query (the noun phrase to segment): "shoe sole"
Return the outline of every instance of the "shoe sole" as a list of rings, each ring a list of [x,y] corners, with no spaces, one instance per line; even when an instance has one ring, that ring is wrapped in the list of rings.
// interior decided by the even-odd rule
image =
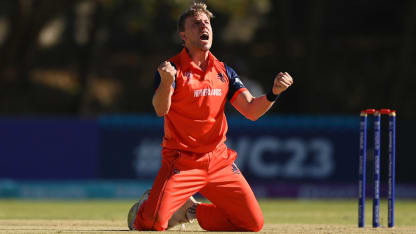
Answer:
[[[134,223],[137,216],[138,211],[143,203],[143,202],[147,200],[149,196],[150,190],[147,190],[142,196],[139,200],[139,201],[134,204],[130,209],[128,215],[128,219],[127,219],[129,230],[136,230],[134,226]]]
[[[190,220],[188,218],[186,212],[187,214],[187,210],[195,204],[199,204],[201,202],[197,202],[192,196],[185,202],[186,203],[182,206],[174,213],[169,221],[168,226],[168,230],[169,230],[179,225],[181,225],[181,231],[182,229],[184,230],[186,222],[187,223],[193,223],[194,221],[194,219]],[[181,212],[182,209],[183,211],[185,216],[183,219],[180,214],[179,218],[177,217],[178,213],[176,212]]]

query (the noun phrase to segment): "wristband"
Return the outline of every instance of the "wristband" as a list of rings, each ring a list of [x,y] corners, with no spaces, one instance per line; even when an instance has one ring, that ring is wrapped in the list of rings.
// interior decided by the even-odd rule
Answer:
[[[272,91],[271,89],[268,93],[267,91],[266,97],[268,101],[273,102],[277,99],[279,95],[275,95]]]

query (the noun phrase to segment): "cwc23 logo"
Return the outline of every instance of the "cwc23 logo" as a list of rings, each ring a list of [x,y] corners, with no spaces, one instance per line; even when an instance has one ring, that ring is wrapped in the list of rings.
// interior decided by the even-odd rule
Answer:
[[[278,177],[294,179],[300,179],[304,178],[313,179],[317,179],[330,178],[335,172],[335,165],[334,144],[330,139],[317,137],[312,139],[294,138],[279,138],[271,136],[265,136],[253,138],[243,136],[239,138],[228,138],[227,145],[238,153],[236,164],[231,166],[230,170],[237,174],[244,172],[248,172],[253,176],[259,178],[274,178]],[[135,155],[134,165],[135,171],[137,176],[141,176],[148,177],[156,175],[161,165],[161,161],[154,159],[160,157],[161,147],[159,138],[150,139],[145,137],[132,153]],[[176,173],[181,173],[177,170]],[[236,166],[239,165],[240,169]]]
[[[227,139],[227,145],[239,153],[236,162],[240,167],[243,172],[247,170],[251,172],[254,176],[262,178],[271,178],[280,177],[297,179],[306,178],[317,179],[328,178],[332,176],[335,170],[334,146],[331,140],[324,138],[313,138],[308,140],[300,138],[287,138],[283,139],[270,136],[265,136],[256,138],[243,137],[235,139]]]

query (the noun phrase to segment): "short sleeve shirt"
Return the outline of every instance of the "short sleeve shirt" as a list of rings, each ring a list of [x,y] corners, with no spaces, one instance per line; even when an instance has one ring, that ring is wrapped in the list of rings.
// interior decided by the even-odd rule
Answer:
[[[237,95],[246,89],[235,71],[220,61],[210,52],[207,69],[203,71],[193,62],[184,48],[181,52],[169,60],[175,67],[177,71],[175,82],[173,83],[174,90],[171,100],[171,105],[169,111],[164,117],[164,137],[162,145],[164,148],[183,150],[198,153],[204,153],[212,151],[219,145],[224,143],[226,139],[226,134],[228,127],[224,109],[227,98],[231,103],[237,96]],[[158,87],[160,82],[160,77],[158,72],[156,72],[155,79],[155,86]]]

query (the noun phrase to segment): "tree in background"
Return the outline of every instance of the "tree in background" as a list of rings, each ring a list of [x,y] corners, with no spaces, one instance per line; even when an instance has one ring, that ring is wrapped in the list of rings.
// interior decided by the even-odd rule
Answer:
[[[296,81],[290,96],[279,108],[279,113],[328,114],[356,114],[359,110],[369,107],[396,107],[404,117],[414,118],[415,94],[411,89],[416,81],[410,78],[414,75],[414,27],[416,8],[413,1],[373,3],[356,1],[343,4],[327,0],[305,1],[273,0],[207,0],[208,4],[217,17],[213,19],[214,29],[214,41],[213,52],[236,69],[239,74],[251,78],[266,87],[277,71],[290,71]],[[24,0],[10,0],[0,2],[0,114],[48,114],[93,115],[105,113],[137,113],[152,112],[151,101],[155,68],[159,62],[177,53],[181,48],[179,39],[176,35],[176,20],[192,0],[86,0],[82,1]]]

